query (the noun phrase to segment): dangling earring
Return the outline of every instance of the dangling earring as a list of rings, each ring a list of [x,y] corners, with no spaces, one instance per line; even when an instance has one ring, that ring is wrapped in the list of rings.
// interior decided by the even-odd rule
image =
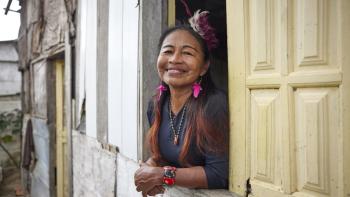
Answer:
[[[198,98],[198,96],[200,92],[202,89],[201,85],[200,84],[202,80],[202,76],[200,76],[199,82],[195,82],[192,87],[193,91],[193,94],[194,98]]]
[[[166,86],[165,86],[162,84],[158,86],[157,89],[158,92],[157,101],[159,101],[161,96],[164,91],[168,91],[167,90]]]

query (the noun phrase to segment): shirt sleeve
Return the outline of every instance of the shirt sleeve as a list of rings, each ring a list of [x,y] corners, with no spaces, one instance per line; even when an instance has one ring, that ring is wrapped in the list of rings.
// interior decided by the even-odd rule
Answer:
[[[228,149],[224,153],[218,154],[212,153],[207,151],[204,155],[205,159],[205,163],[204,168],[206,174],[208,186],[209,189],[228,189],[228,169],[229,165],[228,158]],[[224,133],[226,139],[228,140],[229,127],[228,124],[228,112],[227,97],[225,93],[221,91],[218,91],[208,99],[206,107],[207,118],[213,123],[211,124],[217,125],[219,131]]]
[[[220,156],[216,155],[211,155],[207,154],[209,155],[205,155],[205,164],[204,169],[206,174],[208,186],[208,189],[227,189],[228,187],[228,155],[224,155]]]

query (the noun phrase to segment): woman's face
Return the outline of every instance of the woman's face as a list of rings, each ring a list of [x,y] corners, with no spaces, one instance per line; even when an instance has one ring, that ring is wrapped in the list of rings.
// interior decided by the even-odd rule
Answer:
[[[193,83],[201,76],[205,74],[208,69],[208,63],[204,61],[204,55],[199,43],[190,33],[184,30],[176,30],[168,35],[164,40],[161,47],[157,62],[158,73],[162,81],[163,81],[171,87],[174,88],[192,88]]]

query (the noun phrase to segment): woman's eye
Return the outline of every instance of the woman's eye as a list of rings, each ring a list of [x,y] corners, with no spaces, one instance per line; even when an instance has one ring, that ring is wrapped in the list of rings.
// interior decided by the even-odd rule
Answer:
[[[173,52],[169,50],[167,50],[162,52],[165,54],[171,54]]]
[[[193,54],[190,52],[184,51],[183,54],[192,56]]]

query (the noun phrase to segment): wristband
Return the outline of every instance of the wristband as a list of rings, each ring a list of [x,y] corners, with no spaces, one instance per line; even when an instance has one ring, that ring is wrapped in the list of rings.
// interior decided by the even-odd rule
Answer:
[[[176,172],[175,174],[176,168],[177,167],[169,166],[165,166],[163,167],[164,171],[163,180],[163,184],[167,186],[171,186],[175,184],[175,180]]]

